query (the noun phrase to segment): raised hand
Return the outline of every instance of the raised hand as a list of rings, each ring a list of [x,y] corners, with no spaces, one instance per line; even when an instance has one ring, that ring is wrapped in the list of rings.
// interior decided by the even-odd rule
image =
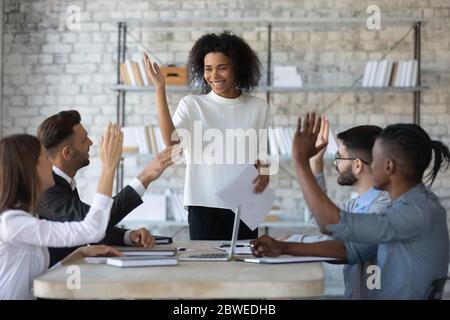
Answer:
[[[113,124],[109,123],[106,130],[104,135],[101,140],[100,157],[102,164],[103,169],[112,170],[116,169],[120,161],[122,153],[123,139],[123,133],[119,124]]]
[[[309,161],[310,158],[314,156],[327,146],[327,142],[323,141],[316,145],[317,140],[320,133],[320,127],[323,120],[322,118],[316,118],[316,114],[308,112],[306,116],[303,121],[303,126],[301,116],[298,120],[297,128],[294,137],[292,147],[292,156],[294,160],[298,163],[304,161]],[[326,126],[324,124],[324,132]]]
[[[320,119],[320,128],[315,145],[317,147],[323,145],[327,146],[328,144],[329,126],[329,121],[324,117],[326,116],[321,116]],[[326,149],[326,147],[322,148],[317,154],[310,158],[310,163],[313,173],[318,173],[323,172],[323,159]]]
[[[173,145],[167,148],[158,154],[147,166],[143,171],[137,178],[141,181],[145,188],[153,181],[157,179],[164,171],[167,168],[176,162],[179,158],[182,152],[182,148],[180,144],[176,144],[178,145]]]
[[[157,63],[152,63],[150,59],[147,54],[144,54],[144,63],[146,72],[149,79],[151,80],[155,87],[159,88],[163,88],[165,85],[165,79],[163,75],[160,70],[159,65],[158,67]]]

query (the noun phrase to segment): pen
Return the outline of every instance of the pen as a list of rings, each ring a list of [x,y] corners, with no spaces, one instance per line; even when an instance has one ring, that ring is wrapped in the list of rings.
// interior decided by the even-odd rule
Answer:
[[[184,247],[179,247],[178,246],[177,251],[186,251],[186,248]]]

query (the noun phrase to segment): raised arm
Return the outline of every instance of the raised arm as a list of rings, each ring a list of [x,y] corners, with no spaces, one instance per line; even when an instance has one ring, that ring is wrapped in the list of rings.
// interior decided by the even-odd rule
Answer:
[[[160,122],[160,127],[162,136],[167,147],[178,143],[180,140],[176,132],[170,113],[168,106],[165,88],[165,79],[156,63],[152,63],[148,55],[144,54],[144,59],[145,67],[147,75],[154,85],[156,90],[156,98],[158,114]]]
[[[111,198],[114,175],[120,159],[123,140],[123,135],[119,126],[110,124],[102,141],[100,154],[102,165],[101,177],[98,184],[97,191],[89,211],[83,221],[77,222],[56,222],[44,220],[40,220],[23,211],[14,211],[6,215],[0,215],[1,223],[0,237],[5,241],[39,246],[60,247],[70,247],[91,242],[96,242],[103,238],[108,223],[110,211],[113,202]]]
[[[321,189],[316,180],[310,166],[309,159],[325,148],[326,143],[321,144],[316,146],[317,138],[320,132],[320,124],[324,119],[316,119],[315,113],[307,113],[303,123],[303,129],[302,127],[301,118],[299,118],[296,133],[295,132],[292,148],[292,155],[295,162],[295,166],[299,184],[300,184],[305,200],[308,206],[320,227],[321,233],[330,234],[326,227],[329,224],[335,224],[339,222],[339,209],[327,196]]]

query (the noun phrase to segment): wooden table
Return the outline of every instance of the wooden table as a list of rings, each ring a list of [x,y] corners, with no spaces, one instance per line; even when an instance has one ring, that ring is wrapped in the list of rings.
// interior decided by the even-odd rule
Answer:
[[[86,264],[81,261],[77,264],[80,268],[81,289],[68,289],[67,280],[71,275],[66,266],[52,270],[34,280],[34,295],[39,298],[60,299],[206,299],[221,299],[236,298],[240,299],[263,298],[301,298],[317,296],[323,293],[324,283],[324,275],[321,263],[265,265],[246,263],[238,261],[210,262],[179,261],[177,266],[170,266],[135,268],[121,268],[105,265]],[[174,244],[179,247],[193,248],[196,252],[207,251],[215,251],[211,248],[218,245],[216,241],[192,241]]]

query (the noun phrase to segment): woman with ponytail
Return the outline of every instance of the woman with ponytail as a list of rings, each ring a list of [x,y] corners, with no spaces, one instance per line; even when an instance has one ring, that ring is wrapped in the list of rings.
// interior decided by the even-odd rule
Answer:
[[[377,245],[377,261],[368,280],[369,299],[425,299],[433,281],[447,276],[449,259],[449,240],[446,211],[435,194],[430,189],[438,173],[447,169],[450,161],[450,150],[442,143],[431,139],[422,128],[414,124],[397,124],[387,126],[376,139],[372,152],[373,159],[371,167],[374,178],[374,187],[388,192],[392,202],[382,213],[361,215],[340,210],[330,201],[317,184],[310,168],[309,159],[320,151],[326,145],[314,145],[319,132],[321,119],[312,114],[308,113],[302,124],[300,118],[293,143],[293,157],[296,163],[297,176],[306,201],[323,233],[330,234],[335,240],[358,242]],[[264,244],[253,241],[254,255],[261,256],[270,253]],[[424,173],[435,155],[430,173]],[[427,188],[424,183],[429,182]]]

